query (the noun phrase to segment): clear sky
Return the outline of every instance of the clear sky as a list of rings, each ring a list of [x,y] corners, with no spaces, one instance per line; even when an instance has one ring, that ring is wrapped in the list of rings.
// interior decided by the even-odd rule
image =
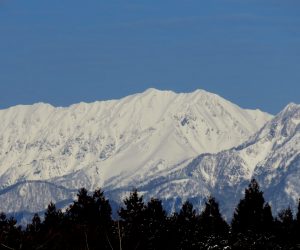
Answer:
[[[29,104],[41,101],[50,103],[57,106],[63,106],[82,101],[90,102],[96,100],[116,98],[143,91],[147,88],[169,89],[178,92],[189,92],[199,88],[216,93],[243,107],[258,108],[273,113],[280,111],[288,102],[300,103],[300,0],[139,0],[135,1],[125,0],[85,0],[0,0],[0,109],[19,104]]]

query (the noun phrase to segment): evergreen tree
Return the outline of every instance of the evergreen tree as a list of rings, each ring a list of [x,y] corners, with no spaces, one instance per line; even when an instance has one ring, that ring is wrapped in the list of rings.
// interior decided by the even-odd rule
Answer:
[[[145,222],[144,218],[145,214],[145,205],[143,201],[143,196],[139,196],[137,190],[133,190],[128,197],[127,196],[124,200],[125,207],[122,207],[119,212],[119,215],[122,220],[121,221],[122,228],[121,231],[123,232],[122,235],[123,249],[145,249],[146,240],[145,237]]]
[[[8,219],[4,213],[0,213],[0,241],[1,249],[19,249],[21,246],[22,240],[21,235],[22,235],[21,231],[21,227],[17,227],[16,225],[17,221],[12,217]]]
[[[26,231],[30,232],[32,234],[38,234],[41,230],[41,224],[42,226],[41,220],[38,214],[37,213],[33,216],[31,224],[27,225]]]
[[[298,201],[298,207],[296,215],[295,227],[294,236],[299,246],[300,242],[300,198]]]
[[[91,233],[90,226],[95,224],[95,220],[92,216],[93,212],[93,198],[89,195],[87,190],[85,188],[81,188],[77,194],[77,198],[69,207],[66,212],[66,229],[65,236],[70,244],[70,248],[90,249]]]
[[[111,213],[112,215],[112,209],[110,205],[109,200],[105,198],[104,193],[101,189],[96,189],[93,194],[92,199],[93,197],[93,208],[94,206],[93,212],[93,216],[91,217],[94,217],[97,224],[101,225],[102,228],[110,227],[112,222]]]
[[[59,225],[62,221],[63,215],[60,209],[58,209],[57,211],[56,206],[53,202],[50,202],[45,213],[45,216],[43,224],[46,229],[47,227],[47,230],[55,230]]]
[[[274,228],[274,219],[272,213],[271,207],[268,202],[264,205],[263,212],[263,231],[266,232],[270,232],[268,233],[273,234]]]
[[[90,223],[95,223],[95,218],[92,216],[94,211],[93,203],[94,203],[93,197],[90,196],[85,188],[82,188],[78,191],[77,196],[77,200],[74,201],[70,206],[67,212],[69,219],[81,225],[86,225]]]
[[[200,215],[200,224],[202,231],[201,229],[202,234],[206,235],[207,236],[209,235],[224,236],[228,233],[229,227],[228,225],[222,217],[220,212],[219,210],[219,206],[218,204],[213,197],[209,197],[208,201],[205,203],[205,207],[201,214]]]
[[[270,205],[266,204],[263,196],[263,192],[261,191],[257,182],[253,179],[249,185],[247,189],[245,189],[245,198],[241,199],[234,213],[233,218],[231,223],[233,232],[237,233],[255,232],[259,233],[266,232],[266,228],[265,225],[271,225],[273,219],[270,213]]]
[[[162,202],[160,200],[152,198],[147,204],[145,208],[144,217],[145,215],[145,231],[147,242],[147,249],[166,249],[169,243],[165,241],[167,236],[166,237],[167,229],[167,219],[166,212],[163,208],[162,206]]]
[[[50,202],[45,212],[44,221],[42,222],[41,229],[41,234],[40,241],[39,239],[40,244],[39,248],[53,249],[57,249],[57,248],[66,246],[67,243],[64,232],[64,226],[63,224],[64,220],[64,216],[61,210],[56,208],[56,205],[52,202]]]
[[[67,219],[66,224],[68,229],[70,240],[76,236],[76,239],[72,241],[75,247],[94,249],[102,248],[103,249],[109,249],[113,248],[112,244],[113,244],[112,230],[111,207],[108,200],[105,197],[103,192],[99,189],[95,190],[93,194],[89,195],[88,191],[84,188],[83,188],[78,191],[77,198],[70,206],[67,212]]]
[[[22,249],[37,249],[42,243],[42,234],[43,234],[41,230],[42,229],[42,225],[41,220],[38,214],[34,214],[31,224],[28,224],[25,231],[24,236]]]
[[[296,221],[299,226],[300,226],[300,198],[298,201],[298,207],[296,217]]]
[[[196,211],[193,207],[192,203],[188,201],[186,201],[182,206],[182,207],[177,216],[176,225],[178,231],[178,235],[177,236],[179,241],[176,246],[180,248],[178,249],[194,249],[198,248],[198,243],[197,239],[199,236],[198,221],[198,217],[196,213]]]
[[[109,200],[105,198],[103,191],[102,192],[100,188],[94,191],[92,198],[93,198],[93,207],[91,217],[94,218],[95,223],[93,228],[90,229],[94,232],[93,238],[94,238],[93,244],[89,244],[96,249],[113,249],[114,240],[113,229],[113,222],[111,217],[112,211]]]
[[[279,241],[280,245],[286,247],[284,248],[289,248],[294,245],[294,239],[295,221],[293,217],[293,213],[290,207],[289,208],[281,210],[278,215],[275,221],[277,238]]]

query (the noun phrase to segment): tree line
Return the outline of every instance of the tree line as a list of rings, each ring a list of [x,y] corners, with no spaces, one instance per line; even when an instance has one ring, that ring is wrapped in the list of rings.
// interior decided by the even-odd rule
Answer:
[[[124,203],[118,212],[119,219],[112,219],[112,209],[108,200],[100,189],[96,190],[92,193],[83,188],[79,190],[75,201],[63,212],[52,203],[49,204],[42,221],[38,214],[34,215],[30,224],[25,228],[18,226],[15,218],[8,218],[4,213],[0,213],[0,249],[111,249],[129,250],[140,249],[280,249],[295,249],[300,248],[300,202],[295,217],[290,207],[283,210],[274,218],[272,214],[271,207],[265,200],[257,182],[253,179],[245,190],[245,195],[239,202],[235,210],[230,225],[225,221],[220,212],[218,202],[212,197],[208,198],[202,211],[198,214],[192,204],[186,201],[178,212],[168,215],[164,209],[160,200],[154,198],[146,203],[135,189],[124,199]]]

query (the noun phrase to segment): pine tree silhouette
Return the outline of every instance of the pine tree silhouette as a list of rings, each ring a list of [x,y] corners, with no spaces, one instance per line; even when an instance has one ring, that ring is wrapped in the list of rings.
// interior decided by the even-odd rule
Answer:
[[[300,227],[300,198],[298,201],[298,206],[297,210],[296,219],[297,225],[298,223]]]
[[[89,245],[95,249],[113,249],[114,240],[113,231],[113,222],[111,217],[112,211],[109,200],[105,198],[104,193],[101,189],[96,189],[92,195],[93,201],[93,206],[90,217],[93,218],[95,223],[91,230],[93,234],[92,239],[93,237],[93,243]]]
[[[187,200],[182,206],[182,207],[178,214],[177,218],[176,225],[178,232],[178,239],[180,240],[177,247],[178,247],[182,249],[194,248],[196,247],[197,237],[199,237],[198,222],[198,215],[197,217],[196,211],[193,207],[192,203],[191,203]]]
[[[90,223],[95,223],[95,219],[91,216],[93,213],[93,198],[89,195],[87,190],[84,188],[82,188],[78,191],[77,196],[77,200],[73,202],[70,206],[67,212],[69,219],[81,225],[86,225]]]
[[[160,200],[152,198],[147,204],[145,208],[144,217],[145,215],[145,236],[147,240],[147,241],[146,245],[147,249],[164,249],[168,246],[168,242],[166,240],[167,234],[166,236],[167,230],[167,217],[166,212],[163,208],[162,206],[162,202]]]
[[[284,209],[279,212],[278,215],[275,220],[277,237],[281,245],[288,249],[294,245],[294,232],[296,223],[293,217],[293,213],[290,207],[286,208],[288,209]]]
[[[112,224],[111,212],[112,210],[108,200],[105,197],[103,192],[99,189],[95,190],[93,194],[89,195],[88,191],[84,188],[83,188],[78,191],[77,198],[69,207],[67,211],[67,223],[69,230],[71,238],[76,236],[75,240],[73,239],[74,246],[81,248],[96,249],[100,248],[105,249],[110,249],[113,247]]]
[[[22,249],[35,249],[42,245],[43,240],[42,237],[43,236],[41,219],[40,218],[38,214],[34,214],[33,218],[31,223],[27,225],[26,230],[23,235],[23,244]]]
[[[0,243],[1,249],[19,249],[21,246],[22,240],[21,235],[21,228],[20,226],[16,226],[17,221],[12,217],[8,219],[4,213],[0,213]]]
[[[122,207],[119,212],[119,215],[122,220],[121,221],[122,228],[123,234],[123,249],[145,249],[146,242],[145,235],[145,205],[143,201],[143,196],[139,196],[137,191],[135,188],[130,194],[128,198],[127,196],[124,200],[125,207]]]
[[[299,248],[300,246],[300,198],[298,201],[298,206],[296,216],[295,226],[294,237],[296,242],[297,242]]]
[[[218,204],[213,197],[209,197],[208,201],[205,203],[205,207],[201,214],[200,215],[200,222],[201,230],[202,234],[206,235],[213,235],[224,236],[228,233],[229,227],[228,225],[222,217],[220,212],[219,210],[219,206]]]
[[[57,211],[56,206],[53,202],[50,202],[45,213],[45,216],[43,224],[47,229],[48,230],[55,230],[59,225],[62,221],[63,214],[59,208]]]
[[[26,231],[27,231],[32,234],[38,234],[41,230],[42,225],[41,220],[38,214],[37,213],[33,216],[31,224],[27,225],[27,227]]]
[[[266,231],[265,225],[269,225],[272,224],[272,217],[269,212],[271,207],[267,204],[265,204],[263,193],[260,189],[258,184],[254,178],[249,185],[245,190],[245,198],[241,199],[234,213],[233,218],[231,223],[233,232],[237,233],[238,232],[242,233],[249,232],[255,232],[260,233]]]

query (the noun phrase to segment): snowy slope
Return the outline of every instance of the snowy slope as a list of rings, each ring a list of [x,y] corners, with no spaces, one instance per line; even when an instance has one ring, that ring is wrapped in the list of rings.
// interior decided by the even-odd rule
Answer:
[[[215,196],[220,202],[224,213],[230,218],[234,208],[243,194],[244,189],[252,178],[257,179],[264,191],[266,200],[270,202],[275,213],[288,206],[295,208],[300,197],[300,188],[299,184],[300,176],[300,105],[293,104],[289,104],[286,108],[270,121],[260,130],[240,146],[214,154],[202,154],[192,160],[169,171],[149,181],[145,180],[137,183],[138,188],[145,191],[145,197],[157,196],[161,196],[169,206],[175,206],[179,198],[183,200],[191,198],[201,204],[204,198],[211,194]]]
[[[25,202],[31,202],[28,210],[32,211],[47,205],[44,200],[33,200],[34,195],[38,193],[38,181],[44,181],[45,199],[57,201],[70,198],[67,194],[62,193],[60,188],[64,188],[70,192],[80,187],[85,187],[92,190],[98,187],[103,187],[113,195],[117,189],[127,190],[134,185],[145,184],[158,178],[165,178],[172,173],[177,174],[193,158],[202,153],[217,153],[223,150],[229,149],[240,144],[260,129],[272,116],[258,110],[245,110],[216,95],[202,90],[198,90],[192,93],[183,93],[179,94],[169,91],[161,91],[154,89],[148,89],[147,91],[118,100],[105,101],[90,103],[81,103],[65,108],[56,108],[48,104],[41,103],[27,106],[17,106],[4,110],[0,110],[0,187],[3,192],[0,197],[5,194],[10,202],[14,200],[13,196],[17,191],[18,183],[26,183],[30,181],[32,188],[26,189],[29,194],[23,195],[18,207],[11,202],[0,208],[11,211],[17,211],[25,208]],[[175,180],[169,183],[165,183],[167,196],[169,188],[177,189],[177,183],[187,183],[191,188],[183,188],[182,192],[189,192],[200,185],[188,178],[184,180]],[[163,186],[158,186],[154,194],[163,195]],[[154,191],[155,185],[150,185]]]

